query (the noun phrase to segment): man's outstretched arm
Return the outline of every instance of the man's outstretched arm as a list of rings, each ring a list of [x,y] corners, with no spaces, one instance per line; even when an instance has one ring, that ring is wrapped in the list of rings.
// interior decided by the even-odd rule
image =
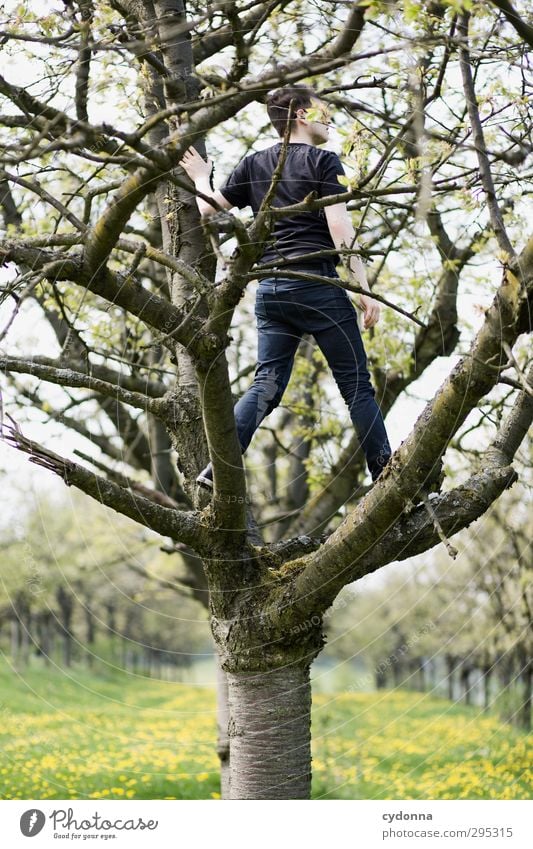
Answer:
[[[197,191],[210,198],[220,207],[227,209],[232,208],[233,204],[225,198],[220,191],[212,189],[210,183],[210,177],[213,165],[212,159],[205,161],[196,150],[191,146],[185,153],[179,164],[194,183]],[[200,214],[205,215],[215,214],[217,210],[202,198],[198,197],[196,199]]]
[[[352,250],[357,249],[356,234],[345,203],[339,203],[324,208],[330,234],[337,250]],[[379,319],[380,313],[380,308],[378,303],[370,297],[370,291],[364,265],[358,255],[352,253],[349,257],[348,266],[353,283],[369,292],[369,296],[361,294],[357,295],[357,304],[364,313],[364,329],[370,328],[375,325]]]

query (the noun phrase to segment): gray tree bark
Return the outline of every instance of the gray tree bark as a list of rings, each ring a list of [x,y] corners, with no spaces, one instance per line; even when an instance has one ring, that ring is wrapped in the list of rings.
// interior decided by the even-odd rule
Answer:
[[[525,664],[520,677],[523,689],[521,709],[519,715],[519,721],[520,727],[529,732],[531,728],[532,698],[533,672],[533,661],[529,658],[525,660]]]
[[[446,678],[447,682],[447,696],[450,701],[454,701],[454,679],[455,675],[458,665],[458,659],[450,655],[446,655],[446,670],[447,674]]]
[[[84,600],[84,613],[86,629],[86,651],[85,655],[87,664],[89,668],[92,668],[94,661],[94,648],[96,629],[96,620],[93,614],[90,600],[86,597]]]
[[[38,634],[39,648],[46,666],[50,664],[50,656],[52,649],[52,614],[47,610],[40,612],[38,619]]]
[[[296,665],[257,673],[228,674],[229,705],[231,714],[230,727],[231,752],[230,763],[230,799],[308,799],[310,795],[311,778],[310,724],[311,690],[308,666]]]
[[[15,615],[10,619],[10,634],[11,656],[13,665],[17,665],[19,657],[20,635],[20,623],[15,613]]]
[[[227,674],[222,668],[219,655],[216,652],[217,698],[217,729],[218,733],[217,746],[217,752],[220,763],[221,787],[221,795],[222,799],[226,799],[230,798],[230,749],[229,722],[230,716],[228,698],[228,687]]]
[[[72,596],[61,585],[56,592],[56,597],[60,610],[60,619],[59,626],[61,630],[61,634],[63,646],[63,662],[68,668],[72,662],[72,639],[71,628],[73,605]]]
[[[492,665],[488,665],[483,668],[482,672],[483,690],[483,709],[486,713],[489,710],[491,702],[491,682],[492,678],[493,666]]]
[[[462,699],[465,705],[471,705],[471,695],[472,695],[470,683],[470,674],[472,670],[469,665],[463,665],[460,672],[460,680],[462,693],[461,694]]]

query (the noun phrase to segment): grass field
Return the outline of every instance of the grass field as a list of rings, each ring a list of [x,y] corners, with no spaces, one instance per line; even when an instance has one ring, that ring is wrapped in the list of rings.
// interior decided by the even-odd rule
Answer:
[[[215,694],[211,689],[114,673],[106,677],[82,670],[30,669],[16,675],[2,659],[0,669],[0,799],[43,798],[192,799],[219,798],[219,782],[215,750]],[[530,799],[533,788],[531,738],[472,708],[461,707],[422,694],[386,691],[379,693],[316,695],[313,702],[313,794],[314,798],[373,799]]]

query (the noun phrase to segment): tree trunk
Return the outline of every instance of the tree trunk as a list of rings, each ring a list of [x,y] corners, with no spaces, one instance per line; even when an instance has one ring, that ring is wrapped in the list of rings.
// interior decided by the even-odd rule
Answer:
[[[116,627],[116,608],[114,602],[110,601],[105,606],[107,617],[106,628],[107,626],[110,649],[110,660],[115,661],[117,656],[116,647],[116,638],[117,634]]]
[[[523,672],[521,676],[524,688],[523,699],[519,715],[519,721],[520,727],[527,731],[531,730],[532,691],[533,665],[529,660],[526,664]]]
[[[63,660],[65,667],[70,667],[72,664],[72,641],[70,632],[64,629],[63,632]]]
[[[493,668],[492,664],[483,668],[483,709],[486,713],[489,710],[491,701],[490,699],[491,681]]]
[[[11,623],[11,651],[13,664],[27,665],[29,658],[29,636],[28,632],[30,627],[30,608],[22,592],[16,595],[13,603],[14,613]]]
[[[187,12],[183,0],[154,0],[158,39],[167,72],[163,79],[158,72],[147,70],[145,109],[148,118],[159,110],[199,98],[201,85],[195,74],[191,35],[187,22]],[[199,389],[194,362],[188,350],[177,343],[175,351],[177,380],[173,390],[175,419],[171,440],[178,453],[177,464],[184,476],[189,495],[193,495],[195,477],[208,459],[207,445],[203,428]],[[163,250],[193,267],[197,267],[211,279],[215,278],[216,260],[211,250],[207,250],[194,197],[174,184],[161,182],[156,186],[155,197],[160,219]],[[168,271],[168,284],[172,305],[179,306],[194,294],[191,285],[178,273]],[[160,120],[152,128],[149,136],[152,146],[157,147],[168,133],[168,125]],[[194,143],[201,156],[206,157],[205,141],[198,137]],[[207,306],[201,302],[197,312],[207,318]],[[151,31],[154,23],[146,13],[143,22]]]
[[[230,753],[229,720],[228,687],[227,674],[222,668],[218,651],[215,655],[216,663],[217,689],[217,727],[218,731],[217,752],[220,762],[221,788],[221,799],[230,799]]]
[[[470,676],[471,668],[468,666],[463,666],[460,673],[461,691],[462,699],[465,705],[471,705],[471,697]]]
[[[408,664],[409,674],[409,689],[410,689],[420,692],[424,692],[425,688],[425,677],[424,658],[418,656],[411,659]]]
[[[511,683],[513,675],[513,659],[510,651],[500,657],[498,665],[498,674],[501,690],[498,702],[499,706],[499,716],[505,722],[512,722],[513,716],[513,711],[510,698],[511,692]]]
[[[89,668],[93,668],[94,658],[95,628],[96,628],[95,621],[90,605],[90,601],[87,597],[84,601],[84,609],[86,629],[86,641],[87,645],[86,656],[86,661]]]
[[[393,684],[395,688],[400,687],[404,683],[403,664],[397,659],[392,660]]]
[[[65,666],[68,667],[72,664],[72,641],[71,626],[73,606],[73,602],[71,594],[61,585],[56,592],[56,597],[60,610],[60,626],[62,635],[63,647],[63,661]]]
[[[51,642],[52,622],[52,617],[49,611],[44,611],[39,615],[38,622],[38,643],[40,654],[42,655],[45,665],[50,665],[50,656],[52,648]]]
[[[143,675],[148,678],[155,677],[153,673],[155,665],[155,658],[153,650],[149,648],[147,648],[141,651],[142,669]]]
[[[10,620],[11,632],[11,657],[13,665],[17,664],[19,655],[20,635],[20,623],[16,615]]]
[[[447,687],[447,696],[450,701],[454,701],[454,674],[457,667],[457,661],[455,657],[446,654]]]
[[[162,422],[149,414],[148,421],[150,448],[150,455],[152,478],[155,488],[171,497],[175,496],[175,476],[170,457],[172,446],[169,436]],[[161,349],[159,345],[152,353],[152,358],[156,361],[155,353],[159,354]]]
[[[131,609],[128,608],[125,613],[122,631],[122,662],[123,668],[127,671],[135,669],[134,642],[133,630],[135,622],[134,619],[134,614]]]
[[[128,644],[125,640],[122,647],[122,667],[124,671],[128,672],[133,668],[132,655]]]
[[[510,688],[512,677],[512,661],[510,651],[500,657],[498,665],[498,671],[500,683],[502,691],[508,691]]]
[[[378,666],[375,671],[375,686],[376,690],[386,689],[386,676],[384,670]]]
[[[436,660],[433,656],[427,663],[426,668],[426,692],[429,690],[435,690],[437,682],[436,669]]]
[[[309,666],[295,665],[263,672],[227,674],[230,712],[230,799],[309,799],[311,787],[310,720],[311,694]]]
[[[30,636],[32,624],[32,614],[30,609],[27,605],[22,610],[18,610],[21,617],[20,644],[20,655],[21,663],[25,666],[27,666],[29,662],[30,650]]]

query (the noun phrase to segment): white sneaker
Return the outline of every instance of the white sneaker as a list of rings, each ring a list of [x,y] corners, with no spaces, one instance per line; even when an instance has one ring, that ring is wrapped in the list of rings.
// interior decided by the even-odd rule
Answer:
[[[210,490],[213,490],[214,483],[213,485],[212,469],[211,464],[207,464],[209,465],[197,476],[196,481],[198,485]]]

